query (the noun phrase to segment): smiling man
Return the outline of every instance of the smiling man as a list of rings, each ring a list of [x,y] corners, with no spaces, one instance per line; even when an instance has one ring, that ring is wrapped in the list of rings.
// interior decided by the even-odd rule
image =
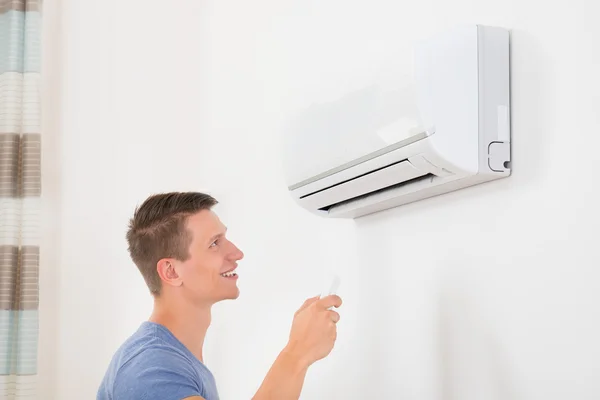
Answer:
[[[97,393],[97,400],[219,400],[215,379],[203,361],[203,345],[206,333],[211,321],[211,308],[216,302],[239,297],[237,266],[244,254],[226,236],[226,228],[212,209],[218,203],[212,196],[196,192],[174,192],[151,196],[136,210],[130,222],[127,238],[131,258],[140,271],[154,299],[154,308],[151,316],[122,344],[113,357]],[[320,299],[316,297],[307,299],[294,316],[288,342],[275,361],[253,399],[258,400],[290,400],[299,398],[307,371],[311,364],[327,356],[333,348],[337,335],[336,326],[340,314],[328,308],[341,306],[341,299],[334,295]]]

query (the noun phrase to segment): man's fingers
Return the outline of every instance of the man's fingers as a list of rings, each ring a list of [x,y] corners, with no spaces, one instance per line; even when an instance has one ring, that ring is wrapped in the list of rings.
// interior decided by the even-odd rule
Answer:
[[[305,301],[299,309],[298,312],[303,310],[320,299],[318,295],[317,296],[310,298],[306,300]]]
[[[327,313],[329,318],[335,323],[337,323],[340,319],[340,314],[334,311],[328,310]]]
[[[341,306],[342,302],[341,298],[339,296],[335,295],[331,295],[324,297],[318,301],[319,306],[323,308],[327,309],[331,307],[335,307],[337,308]]]

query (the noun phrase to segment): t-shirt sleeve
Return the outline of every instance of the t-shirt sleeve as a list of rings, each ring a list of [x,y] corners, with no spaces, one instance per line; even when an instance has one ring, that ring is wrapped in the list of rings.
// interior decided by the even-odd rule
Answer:
[[[186,358],[171,350],[160,348],[154,348],[145,350],[120,368],[114,383],[113,400],[179,400],[193,396],[201,396],[201,384],[193,367]]]

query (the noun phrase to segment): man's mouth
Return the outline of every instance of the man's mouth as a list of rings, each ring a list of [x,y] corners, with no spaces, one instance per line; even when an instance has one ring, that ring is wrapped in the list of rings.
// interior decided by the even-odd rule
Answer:
[[[235,272],[235,268],[234,270],[231,270],[221,274],[219,274],[223,277],[229,278],[236,277],[237,277],[237,273]]]

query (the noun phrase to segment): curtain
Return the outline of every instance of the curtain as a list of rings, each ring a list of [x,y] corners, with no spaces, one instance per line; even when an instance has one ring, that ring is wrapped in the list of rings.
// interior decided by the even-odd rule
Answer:
[[[36,399],[45,397],[36,395],[38,324],[39,222],[41,189],[40,84],[41,28],[41,0],[0,0],[0,399]]]

